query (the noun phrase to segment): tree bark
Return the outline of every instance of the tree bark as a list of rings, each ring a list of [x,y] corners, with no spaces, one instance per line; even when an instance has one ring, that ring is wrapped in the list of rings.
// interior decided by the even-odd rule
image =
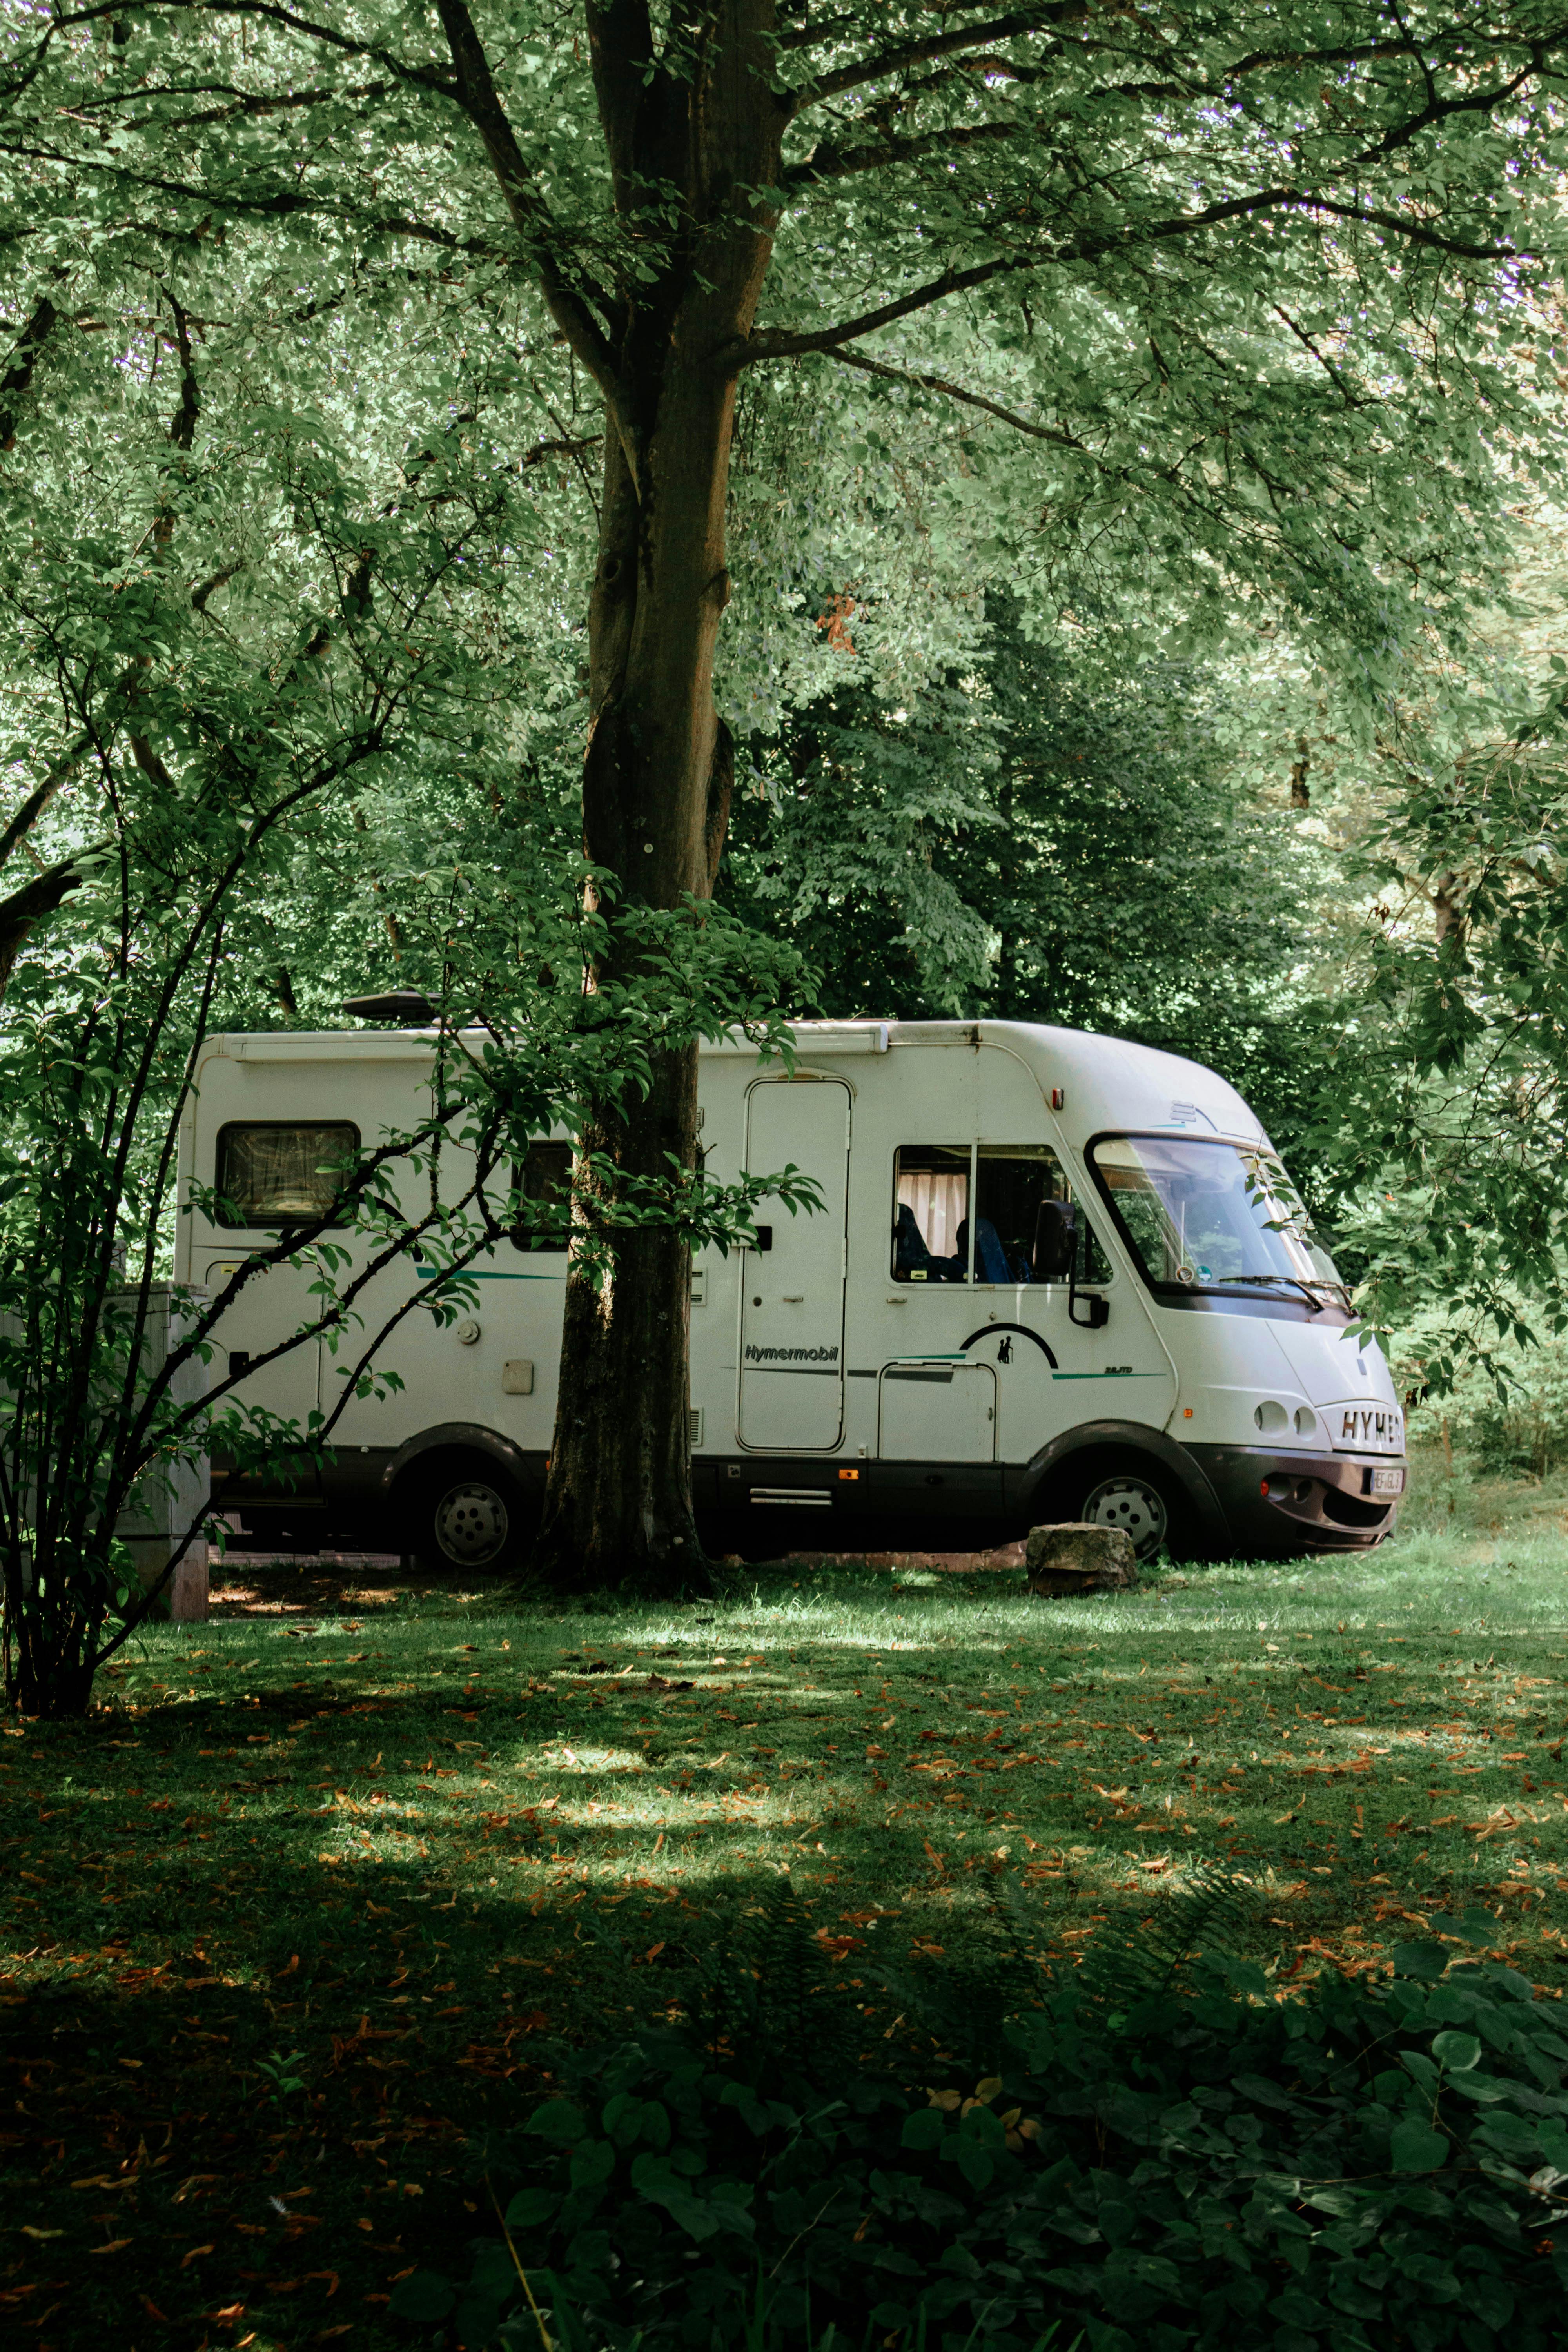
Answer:
[[[666,37],[666,65],[650,69],[652,27],[637,0],[587,12],[600,114],[623,221],[635,236],[650,191],[679,191],[679,225],[661,236],[650,281],[626,277],[615,291],[600,545],[590,604],[590,717],[584,774],[584,839],[587,857],[616,877],[616,906],[670,908],[711,893],[727,827],[734,759],[711,688],[718,633],[728,595],[725,526],[738,348],[750,331],[771,252],[774,218],[752,192],[779,185],[785,110],[772,89],[773,0],[720,0]],[[609,1276],[596,1288],[576,1243],[569,1265],[557,1420],[534,1573],[561,1590],[626,1583],[668,1591],[707,1587],[692,1512],[687,1391],[690,1250],[675,1229],[616,1227],[622,1186],[697,1165],[697,1046],[661,1056],[648,1098],[600,1105],[580,1139],[574,1220],[608,1246]],[[616,1172],[605,1179],[589,1171],[587,1155],[599,1154]],[[614,944],[604,977],[626,975]]]
[[[1308,780],[1310,764],[1310,752],[1308,739],[1303,736],[1299,739],[1297,749],[1298,756],[1290,770],[1290,804],[1292,808],[1305,810],[1310,807],[1310,792]]]

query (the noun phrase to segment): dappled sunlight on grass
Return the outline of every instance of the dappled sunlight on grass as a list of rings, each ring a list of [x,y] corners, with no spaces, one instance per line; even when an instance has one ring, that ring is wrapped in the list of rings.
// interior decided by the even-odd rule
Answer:
[[[790,1873],[820,1952],[879,2042],[900,2013],[900,1973],[944,1967],[984,1977],[1020,1948],[1058,1972],[1152,1931],[1172,1897],[1216,1867],[1246,1881],[1248,1951],[1280,1986],[1325,1968],[1374,1969],[1433,1913],[1486,1912],[1498,1952],[1554,1989],[1565,1967],[1568,1551],[1537,1534],[1478,1567],[1468,1542],[1424,1532],[1373,1556],[1320,1563],[1162,1569],[1129,1597],[1033,1602],[1003,1573],[906,1581],[842,1565],[750,1572],[700,1608],[561,1611],[519,1606],[502,1589],[440,1596],[410,1586],[370,1622],[323,1606],[307,1626],[262,1612],[147,1633],[99,1688],[105,1708],[87,1725],[21,1725],[0,1746],[13,1873],[4,1893],[18,2158],[56,2227],[75,2226],[68,2180],[167,2140],[181,2176],[211,2175],[224,2214],[167,2210],[126,2243],[126,2281],[156,2303],[181,2289],[191,2315],[241,2305],[247,2329],[296,2324],[266,2285],[285,2256],[250,2261],[245,2231],[287,2228],[245,2184],[318,2162],[339,2205],[329,2273],[355,2279],[355,2345],[391,2347],[379,2303],[439,2211],[459,2236],[469,2223],[452,2123],[511,2109],[549,2034],[589,2039],[678,2011],[704,1957],[781,1874]],[[305,2087],[287,2112],[264,2089],[267,2053],[297,2051]],[[371,2232],[389,2176],[423,2189]],[[36,2092],[48,2057],[48,2146]]]

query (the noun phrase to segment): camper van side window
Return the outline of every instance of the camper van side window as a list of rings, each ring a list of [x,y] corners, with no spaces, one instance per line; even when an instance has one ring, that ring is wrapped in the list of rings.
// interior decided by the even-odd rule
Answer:
[[[1047,1146],[981,1143],[976,1154],[973,1278],[976,1284],[1016,1285],[1032,1282],[1034,1253],[1042,1202],[1071,1202],[1075,1199],[1058,1159]],[[1081,1283],[1103,1283],[1110,1272],[1080,1203],[1077,1212],[1077,1280]]]
[[[217,1223],[228,1231],[278,1228],[319,1218],[331,1208],[346,1182],[360,1146],[359,1129],[348,1122],[303,1125],[277,1122],[226,1123],[219,1132],[216,1163]]]
[[[570,1201],[572,1147],[566,1142],[540,1141],[529,1143],[523,1161],[513,1169],[513,1184],[526,1203],[537,1203],[540,1210],[552,1213],[542,1225],[529,1216],[521,1217],[510,1238],[518,1251],[564,1253],[568,1243],[561,1223]]]
[[[977,1156],[974,1249],[974,1281],[979,1284],[1008,1285],[1031,1282],[1033,1248],[1041,1201],[1070,1198],[1061,1166],[1049,1148],[1037,1145],[1015,1146],[980,1144]]]
[[[904,1146],[896,1152],[891,1266],[893,1279],[911,1283],[963,1283],[968,1279],[969,1244],[968,1220],[973,1153],[969,1147]]]

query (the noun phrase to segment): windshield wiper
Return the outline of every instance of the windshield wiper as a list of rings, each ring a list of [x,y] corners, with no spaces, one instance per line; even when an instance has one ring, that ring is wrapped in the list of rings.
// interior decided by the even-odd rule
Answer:
[[[1301,1292],[1313,1313],[1322,1312],[1322,1301],[1316,1295],[1316,1286],[1302,1278],[1281,1273],[1270,1273],[1222,1277],[1218,1286],[1230,1286],[1268,1283],[1276,1283],[1296,1287]],[[1327,1290],[1337,1286],[1325,1281],[1320,1286]]]

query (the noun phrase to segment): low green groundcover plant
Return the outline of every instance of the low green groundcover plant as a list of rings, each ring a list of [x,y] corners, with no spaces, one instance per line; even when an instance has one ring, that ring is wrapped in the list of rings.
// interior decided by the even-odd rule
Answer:
[[[500,2230],[478,2243],[464,2284],[425,2270],[401,2283],[392,2310],[468,2347],[564,2346],[571,2352],[881,2344],[1006,2352],[1081,2344],[1089,2352],[1487,2352],[1561,2347],[1568,2262],[1568,2043],[1556,2007],[1506,1965],[1466,1962],[1436,1942],[1405,1946],[1382,1986],[1330,1975],[1284,2001],[1254,1967],[1211,1955],[1118,2009],[1092,1984],[1052,1991],[998,2027],[994,2072],[914,2093],[848,2059],[826,2004],[783,2046],[752,1969],[740,2010],[613,2045],[561,2056],[555,2095],[483,2160]]]

